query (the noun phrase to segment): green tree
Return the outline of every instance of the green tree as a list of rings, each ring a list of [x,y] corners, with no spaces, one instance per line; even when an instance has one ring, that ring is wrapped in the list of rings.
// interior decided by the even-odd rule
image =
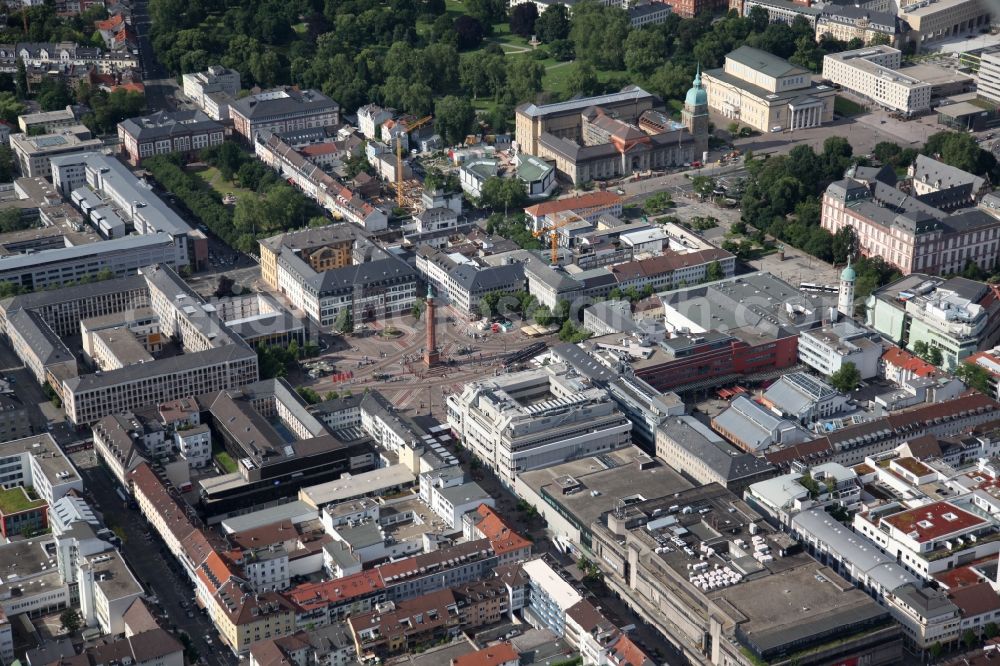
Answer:
[[[63,109],[73,103],[73,96],[63,79],[59,78],[46,78],[38,89],[37,100],[43,111],[51,111]]]
[[[714,179],[708,176],[699,175],[693,177],[691,180],[694,192],[703,198],[706,197],[711,196],[716,187],[716,183]]]
[[[656,215],[664,212],[674,205],[672,198],[669,192],[658,192],[652,195],[643,202],[643,210],[650,215]]]
[[[935,661],[940,658],[943,652],[943,647],[939,640],[930,646],[929,651],[931,657]]]
[[[650,77],[650,87],[666,99],[682,99],[691,84],[694,72],[680,63],[668,61],[661,66]]]
[[[955,376],[969,387],[977,390],[987,395],[992,395],[993,392],[990,386],[990,374],[986,369],[976,363],[964,362],[959,364],[955,371]]]
[[[528,38],[535,34],[535,24],[539,16],[537,6],[532,2],[517,4],[510,11],[509,23],[511,32],[522,37]]]
[[[548,6],[537,19],[535,25],[535,33],[538,39],[544,43],[549,43],[559,40],[568,39],[570,32],[570,21],[567,6],[559,2]]]
[[[712,282],[713,281],[717,281],[725,278],[725,273],[719,261],[716,260],[710,263],[706,269],[706,281]]]
[[[0,118],[11,124],[16,125],[18,120],[18,116],[26,112],[26,107],[12,92],[0,92]]]
[[[648,76],[660,66],[663,62],[668,50],[665,36],[659,31],[642,29],[644,30],[632,30],[627,37],[624,48],[624,62],[626,67],[631,73],[642,76]]]
[[[579,61],[572,66],[572,70],[567,77],[567,86],[572,92],[587,96],[592,96],[601,93],[602,86],[595,70],[592,65],[585,61]]]
[[[972,648],[979,643],[979,639],[975,632],[970,628],[962,632],[961,641],[967,650]]]
[[[447,145],[454,145],[463,141],[473,126],[475,119],[475,112],[468,98],[449,95],[437,100],[435,107],[434,120],[435,128]]]
[[[343,334],[347,334],[353,332],[353,325],[351,313],[349,307],[342,308],[338,314],[334,325],[337,331]]]
[[[61,627],[70,634],[75,633],[81,626],[81,619],[77,610],[73,608],[67,608],[59,616]]]
[[[832,248],[833,259],[834,263],[844,263],[850,258],[857,257],[859,245],[856,233],[852,226],[844,226],[833,235]]]
[[[29,90],[27,77],[26,66],[22,58],[18,58],[16,68],[16,75],[15,80],[17,97],[21,99],[26,99],[29,94]]]
[[[512,211],[522,208],[527,200],[527,191],[523,182],[516,178],[508,178],[492,177],[483,184],[480,205],[498,211]]]
[[[362,172],[372,175],[375,172],[367,158],[366,152],[362,149],[356,153],[348,156],[344,163],[345,174],[350,178],[354,178]]]
[[[484,26],[488,26],[491,28],[493,24],[503,22],[507,16],[507,4],[506,0],[466,0],[466,5],[468,13],[481,22]]]
[[[299,386],[296,390],[299,395],[310,405],[319,403],[322,399],[318,393],[312,388],[303,386]]]
[[[553,321],[553,316],[550,308],[546,305],[542,304],[537,306],[534,310],[534,318],[537,325],[545,327],[549,326]]]
[[[570,38],[574,44],[577,59],[584,60],[601,69],[621,69],[624,65],[624,50],[629,28],[628,14],[622,9],[598,4],[592,0],[585,0],[574,6],[571,22]]]
[[[861,380],[860,373],[854,363],[846,362],[836,371],[830,377],[830,383],[834,388],[843,393],[848,393],[852,391],[857,387]]]
[[[929,346],[926,360],[931,364],[935,366],[941,366],[943,362],[943,355],[941,349],[936,346]]]
[[[994,638],[1000,634],[1000,628],[995,622],[991,622],[984,625],[983,632],[986,639],[990,639]]]
[[[510,59],[506,65],[506,84],[507,90],[515,101],[519,102],[533,99],[536,93],[541,90],[544,67],[538,62],[524,58]]]
[[[482,42],[484,35],[490,31],[490,26],[484,23],[479,19],[473,16],[462,15],[456,18],[453,23],[452,29],[457,38],[456,45],[460,50],[471,50],[479,47]]]
[[[991,179],[996,178],[998,170],[996,158],[988,151],[982,150],[970,134],[946,131],[936,133],[930,136],[924,146],[923,154],[935,157],[944,163],[971,173],[990,175]]]

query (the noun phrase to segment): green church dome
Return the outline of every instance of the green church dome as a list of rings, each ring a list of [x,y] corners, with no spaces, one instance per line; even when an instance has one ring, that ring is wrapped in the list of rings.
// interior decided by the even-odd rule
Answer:
[[[840,276],[842,281],[854,282],[856,279],[856,274],[855,270],[851,266],[849,262],[848,265],[845,267]]]
[[[687,93],[685,100],[685,105],[690,106],[706,106],[708,102],[706,90],[702,86],[700,72],[700,64],[693,82],[693,85]]]

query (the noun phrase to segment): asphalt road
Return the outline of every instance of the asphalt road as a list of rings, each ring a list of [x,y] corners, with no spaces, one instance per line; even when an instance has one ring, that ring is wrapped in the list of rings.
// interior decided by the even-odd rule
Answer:
[[[69,454],[84,480],[85,494],[102,514],[106,526],[124,531],[122,553],[141,584],[158,599],[162,626],[173,634],[183,631],[189,635],[199,653],[202,662],[211,666],[231,666],[237,662],[231,652],[222,648],[214,627],[208,616],[197,609],[193,602],[194,590],[180,564],[155,533],[148,537],[149,527],[139,512],[125,507],[116,493],[117,485],[105,468],[97,463],[93,449]],[[211,646],[206,641],[206,635],[213,637]],[[190,611],[194,617],[188,617]]]

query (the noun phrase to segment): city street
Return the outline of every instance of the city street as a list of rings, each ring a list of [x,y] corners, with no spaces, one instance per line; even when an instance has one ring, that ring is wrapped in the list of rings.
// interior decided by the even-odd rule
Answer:
[[[96,455],[92,449],[69,454],[82,476],[87,497],[102,514],[106,526],[124,534],[122,552],[136,577],[149,593],[157,598],[159,609],[165,612],[166,618],[161,620],[164,628],[173,633],[184,632],[189,635],[203,662],[213,666],[231,666],[237,662],[230,651],[221,648],[214,627],[207,615],[198,610],[193,600],[194,592],[192,585],[173,554],[168,552],[159,537],[154,534],[147,538],[149,527],[139,512],[125,507],[116,492],[117,484],[110,475],[96,460]],[[212,636],[211,646],[206,641],[206,636]]]

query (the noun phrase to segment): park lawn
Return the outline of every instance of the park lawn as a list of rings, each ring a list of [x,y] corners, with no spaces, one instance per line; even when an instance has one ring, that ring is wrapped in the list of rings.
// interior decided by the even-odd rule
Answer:
[[[0,510],[3,514],[8,515],[38,507],[45,504],[44,500],[30,498],[25,488],[19,486],[0,491]]]
[[[221,197],[229,193],[236,195],[237,199],[248,196],[252,197],[256,197],[256,193],[248,189],[240,187],[231,182],[224,179],[216,167],[210,167],[193,171],[193,173],[203,180],[206,184],[218,193]]]
[[[293,30],[297,35],[301,36],[305,34],[307,30],[307,25],[304,21],[291,26]]]
[[[572,62],[568,62],[558,67],[547,68],[543,77],[542,84],[542,90],[551,94],[556,98],[561,99],[567,98],[573,94],[568,88],[569,78],[574,69]]]
[[[234,473],[238,471],[237,465],[229,453],[223,451],[215,454],[214,459],[223,470],[227,473]]]
[[[862,106],[848,99],[838,95],[835,97],[834,106],[834,111],[839,115],[846,117],[854,116],[862,113],[866,110]]]

